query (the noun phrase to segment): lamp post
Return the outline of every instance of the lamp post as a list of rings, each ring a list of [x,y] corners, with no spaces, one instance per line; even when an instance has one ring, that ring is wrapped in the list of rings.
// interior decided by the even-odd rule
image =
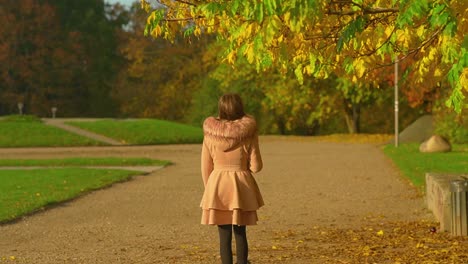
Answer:
[[[395,56],[394,63],[394,102],[395,122],[395,147],[398,147],[399,143],[399,126],[398,128],[399,122],[398,117],[399,109],[398,90],[398,56]]]
[[[20,101],[17,105],[19,111],[19,115],[23,115],[23,110],[24,104],[21,102]]]
[[[58,109],[57,107],[53,107],[51,108],[52,114],[52,118],[56,119],[54,118],[56,118],[56,113]]]

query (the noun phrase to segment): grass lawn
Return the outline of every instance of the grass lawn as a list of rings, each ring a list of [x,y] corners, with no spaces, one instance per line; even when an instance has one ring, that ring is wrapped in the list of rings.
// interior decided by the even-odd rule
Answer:
[[[383,150],[386,155],[390,157],[402,172],[404,176],[408,178],[415,186],[422,189],[425,183],[425,173],[429,172],[440,173],[468,173],[468,144],[452,145],[452,152],[442,153],[423,153],[419,152],[419,144],[403,144],[397,148],[393,145],[386,145]]]
[[[68,124],[100,134],[104,135],[111,138],[122,141],[129,144],[138,145],[163,144],[196,143],[201,143],[203,139],[203,133],[201,128],[191,126],[183,124],[168,121],[153,119],[123,120],[104,119],[106,120],[75,122],[66,122]]]
[[[8,116],[0,120],[0,147],[22,147],[61,146],[74,146],[97,145],[104,145],[106,144],[64,131],[60,129],[43,124],[40,119],[32,116]]]
[[[79,166],[144,166],[151,165],[162,166],[170,164],[170,162],[145,158],[127,158],[105,157],[101,158],[75,158],[53,159],[0,159],[0,223],[12,220],[24,215],[41,209],[46,206],[55,204],[72,199],[84,193],[107,186],[113,183],[126,180],[133,176],[142,173],[128,170],[95,169],[79,168]],[[44,168],[28,170],[2,170],[1,168],[7,166],[62,166],[70,168]]]
[[[60,167],[73,166],[77,167],[82,166],[146,166],[150,165],[159,166],[164,166],[170,164],[170,161],[165,161],[157,160],[146,158],[127,158],[107,157],[102,158],[75,158],[53,159],[0,159],[0,168],[10,166],[10,167],[21,166],[55,166]]]
[[[366,134],[360,133],[362,134],[335,134],[314,136],[310,136],[280,135],[269,135],[268,138],[280,138],[283,140],[301,141],[310,142],[321,141],[325,142],[359,144],[382,144],[391,141],[394,135],[386,134]]]
[[[140,172],[120,170],[90,169],[82,168],[65,168],[63,169],[37,169],[24,171],[22,170],[0,170],[0,222],[4,222],[12,220],[29,213],[39,210],[45,206],[59,203],[76,197],[84,193],[107,186],[115,182],[123,181]]]

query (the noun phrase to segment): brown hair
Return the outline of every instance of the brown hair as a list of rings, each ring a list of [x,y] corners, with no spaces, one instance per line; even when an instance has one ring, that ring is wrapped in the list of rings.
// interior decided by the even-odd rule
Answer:
[[[245,114],[243,107],[243,105],[242,100],[238,94],[230,93],[232,94],[226,94],[220,97],[218,104],[219,116],[220,119],[229,120],[236,120],[242,118]]]

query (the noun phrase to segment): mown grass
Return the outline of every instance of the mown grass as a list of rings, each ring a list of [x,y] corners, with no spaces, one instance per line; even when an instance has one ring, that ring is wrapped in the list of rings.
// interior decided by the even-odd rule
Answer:
[[[129,170],[94,169],[78,168],[80,166],[144,166],[153,165],[162,166],[170,164],[170,162],[145,158],[127,158],[113,157],[91,158],[87,157],[83,158],[77,158],[49,159],[4,159],[0,161],[0,222],[4,222],[13,220],[23,215],[31,213],[40,209],[46,206],[55,204],[72,199],[84,193],[107,186],[113,183],[129,179],[131,176],[142,173]],[[44,168],[28,170],[2,170],[1,168],[6,166],[44,166]],[[48,166],[66,167],[68,168],[47,168]]]
[[[121,170],[89,169],[82,168],[65,168],[61,169],[37,169],[24,171],[22,170],[0,170],[0,222],[5,222],[13,220],[23,215],[32,213],[45,207],[72,199],[87,192],[104,187],[116,182],[124,181],[135,175],[139,174],[140,172]]]
[[[76,122],[66,122],[68,124],[100,134],[101,134],[128,144],[137,145],[168,144],[193,143],[201,143],[203,140],[203,133],[201,128],[191,126],[183,124],[167,121],[154,119],[120,120],[106,119],[104,120]]]
[[[442,153],[423,153],[419,152],[419,144],[404,144],[397,147],[390,145],[386,145],[383,149],[384,153],[391,158],[396,165],[401,171],[403,175],[409,179],[413,184],[415,186],[422,189],[425,183],[425,175],[427,172],[442,173],[468,173],[468,144],[452,145],[452,152]]]
[[[54,166],[58,167],[81,166],[146,166],[150,165],[159,166],[164,166],[170,164],[170,161],[165,161],[157,160],[146,158],[130,158],[108,157],[101,158],[75,158],[53,159],[0,159],[0,167],[11,167],[22,166],[26,167],[35,166]]]
[[[43,124],[40,119],[32,116],[7,116],[0,120],[0,147],[38,147],[49,146],[53,147],[60,146],[75,146],[98,145],[105,145],[105,144],[91,139],[70,133],[60,129]]]
[[[278,139],[284,141],[292,141],[315,142],[330,142],[335,143],[358,144],[368,144],[379,145],[384,144],[389,142],[393,139],[393,135],[387,134],[330,134],[332,135],[308,136],[284,135],[269,135],[263,137],[262,141],[276,140]]]

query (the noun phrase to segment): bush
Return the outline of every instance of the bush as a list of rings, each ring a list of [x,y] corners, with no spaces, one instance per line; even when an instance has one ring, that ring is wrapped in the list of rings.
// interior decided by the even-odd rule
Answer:
[[[434,113],[434,120],[435,132],[440,135],[448,139],[452,143],[457,143],[461,144],[468,143],[468,116],[466,112],[465,113],[455,114],[452,110],[446,109]]]

